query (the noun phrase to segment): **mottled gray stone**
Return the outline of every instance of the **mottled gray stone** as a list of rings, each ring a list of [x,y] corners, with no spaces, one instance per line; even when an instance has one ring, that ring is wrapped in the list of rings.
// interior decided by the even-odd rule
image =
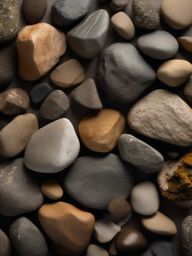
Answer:
[[[184,255],[185,256],[191,256],[192,254],[192,215],[191,215],[187,217],[183,220],[181,232],[182,246],[183,251]]]
[[[174,256],[178,255],[174,252],[174,250],[172,242],[164,241],[158,241],[154,242],[150,245],[148,249],[142,256],[166,256],[164,255],[169,256]]]

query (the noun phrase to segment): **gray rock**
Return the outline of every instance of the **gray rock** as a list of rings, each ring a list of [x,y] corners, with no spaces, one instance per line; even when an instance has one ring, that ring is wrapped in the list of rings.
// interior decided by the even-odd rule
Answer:
[[[0,256],[11,256],[11,244],[9,239],[5,233],[4,234],[3,230],[0,229]]]
[[[97,255],[102,256],[109,256],[108,252],[106,250],[99,246],[94,244],[90,244],[87,249],[86,254],[86,256],[99,256]]]
[[[175,94],[162,89],[159,89],[152,92],[143,98],[134,105],[131,109],[128,115],[128,122],[132,129],[146,136],[173,144],[183,146],[188,146],[192,145],[192,110],[180,97]]]
[[[107,96],[113,100],[122,103],[131,103],[136,99],[154,82],[155,78],[155,73],[151,67],[147,63],[133,45],[128,43],[116,43],[106,48],[100,62],[98,73],[99,77],[99,83],[100,87],[104,90]]]
[[[39,0],[37,1],[25,0],[23,1],[23,5],[22,7],[24,16],[26,20],[29,24],[34,24],[40,22],[45,13],[47,9],[47,0]]]
[[[34,104],[38,104],[42,102],[52,91],[52,90],[51,86],[47,83],[41,83],[36,85],[32,88],[32,89],[30,93],[30,95],[31,99]]]
[[[142,256],[166,256],[164,255],[169,256],[176,256],[177,254],[176,255],[174,251],[173,244],[171,242],[165,241],[157,241],[155,242],[154,242],[150,245],[148,249]]]
[[[112,11],[117,12],[123,10],[127,7],[129,0],[112,0],[110,6],[110,7]]]
[[[164,162],[164,158],[161,154],[161,153],[146,143],[130,134],[125,134],[121,135],[118,141],[118,147],[120,154],[121,158],[125,161],[126,161],[135,166],[141,170],[147,173],[153,173],[158,172],[163,168]]]
[[[23,159],[20,158],[4,164],[0,164],[0,213],[6,216],[14,216],[25,213],[33,211],[37,209],[42,205],[43,201],[43,196],[39,187],[35,181],[31,178],[28,172],[25,168],[23,163]]]
[[[31,256],[47,256],[48,254],[48,249],[45,238],[43,236],[39,229],[28,219],[24,217],[22,217],[14,221],[10,227],[10,237],[13,244],[20,256],[25,256],[29,254]]]
[[[182,246],[183,251],[184,255],[185,256],[191,256],[192,254],[192,215],[191,215],[187,217],[183,220],[181,232]]]
[[[102,49],[106,40],[109,27],[110,21],[109,15],[106,10],[102,9],[101,9],[94,12],[88,16],[80,23],[67,34],[67,40],[70,47],[75,52],[82,57],[88,59],[92,58],[98,54]]]

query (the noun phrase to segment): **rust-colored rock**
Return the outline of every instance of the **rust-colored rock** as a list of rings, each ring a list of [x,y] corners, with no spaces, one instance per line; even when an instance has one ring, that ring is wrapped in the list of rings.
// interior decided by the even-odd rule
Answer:
[[[41,190],[44,195],[50,199],[55,200],[56,200],[60,199],[63,195],[63,190],[59,183],[55,180],[51,179],[52,180],[47,180],[43,182],[41,186]]]

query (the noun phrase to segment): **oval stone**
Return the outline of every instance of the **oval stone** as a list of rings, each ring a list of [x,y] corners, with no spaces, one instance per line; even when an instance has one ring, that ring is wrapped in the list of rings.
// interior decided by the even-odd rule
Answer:
[[[47,0],[37,0],[39,1],[24,0],[23,3],[22,10],[23,8],[23,13],[25,18],[29,24],[34,24],[40,22],[40,21],[44,15],[46,11],[47,7]]]

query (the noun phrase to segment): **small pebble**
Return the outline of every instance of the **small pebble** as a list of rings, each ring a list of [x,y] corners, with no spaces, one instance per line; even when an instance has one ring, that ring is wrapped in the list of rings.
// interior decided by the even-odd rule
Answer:
[[[43,182],[41,186],[41,190],[44,195],[50,199],[55,200],[59,200],[63,195],[63,190],[59,183],[55,180],[47,180]]]
[[[189,79],[186,83],[184,89],[184,94],[185,98],[190,105],[192,105],[192,77],[191,75]]]
[[[32,89],[30,95],[31,99],[34,104],[38,104],[42,102],[52,91],[52,90],[51,86],[47,83],[42,83],[35,85]]]
[[[94,244],[90,244],[87,249],[86,254],[86,256],[109,256],[108,252],[106,250],[99,246]]]
[[[0,229],[0,255],[3,256],[11,256],[11,243],[8,237],[3,231],[4,230]]]
[[[179,256],[174,250],[172,242],[164,241],[156,241],[152,243],[144,254],[141,255],[144,256],[166,256],[164,255],[169,256],[177,256],[177,255]]]
[[[22,7],[24,16],[26,20],[29,24],[34,24],[40,22],[45,13],[47,9],[47,0],[37,0],[39,1],[24,0],[23,3]]]
[[[110,7],[112,11],[117,12],[123,10],[127,7],[129,0],[111,0]]]
[[[192,37],[188,36],[181,36],[183,37],[179,37],[178,40],[179,44],[187,51],[190,53],[192,53]]]
[[[192,254],[192,215],[190,215],[184,219],[182,223],[181,234],[182,249],[184,256],[191,256]]]

